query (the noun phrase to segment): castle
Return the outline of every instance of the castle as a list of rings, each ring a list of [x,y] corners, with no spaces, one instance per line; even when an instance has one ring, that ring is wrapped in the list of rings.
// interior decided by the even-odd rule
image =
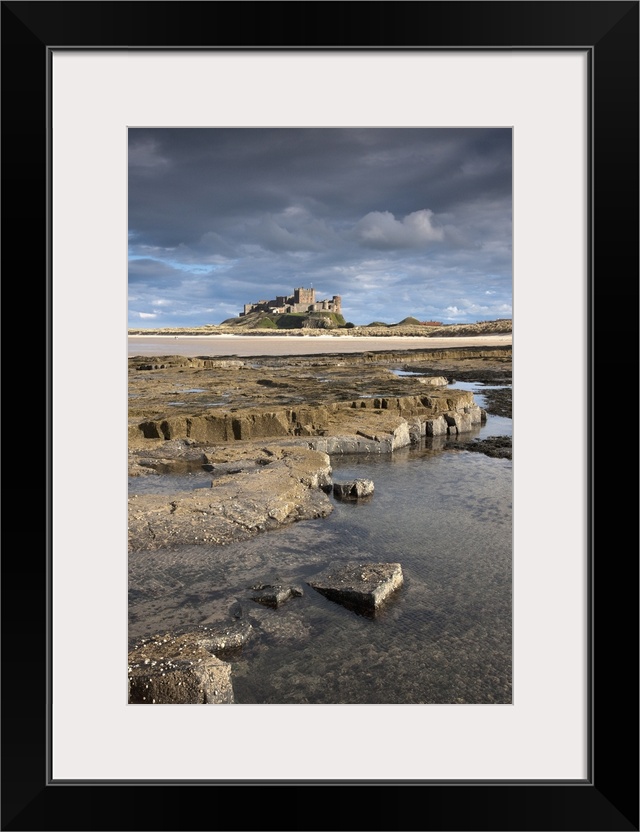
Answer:
[[[301,287],[294,289],[293,295],[287,297],[279,296],[272,300],[261,300],[256,303],[244,305],[244,311],[240,313],[241,317],[256,311],[261,311],[279,314],[288,313],[301,313],[327,311],[341,314],[341,296],[336,295],[330,300],[316,301],[314,288],[308,289]]]

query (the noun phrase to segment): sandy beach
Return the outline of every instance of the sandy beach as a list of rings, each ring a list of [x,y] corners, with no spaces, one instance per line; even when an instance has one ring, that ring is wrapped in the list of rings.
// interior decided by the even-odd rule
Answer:
[[[143,335],[128,336],[128,356],[143,355],[225,356],[280,355],[313,355],[329,353],[348,353],[416,349],[437,349],[476,346],[504,346],[512,344],[512,334],[469,337],[368,337],[346,336],[246,336],[224,335],[199,336]]]

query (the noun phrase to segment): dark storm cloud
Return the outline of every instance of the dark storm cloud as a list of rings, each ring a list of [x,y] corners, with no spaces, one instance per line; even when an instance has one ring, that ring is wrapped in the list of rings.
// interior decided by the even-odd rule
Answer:
[[[290,293],[295,286],[314,286],[319,297],[342,294],[346,318],[362,324],[372,319],[399,320],[407,315],[446,320],[476,320],[511,316],[511,131],[507,129],[213,129],[130,129],[129,134],[129,218],[130,280],[137,293],[130,323],[140,325],[140,315],[155,315],[153,325],[192,325],[216,322],[237,314],[245,303]]]

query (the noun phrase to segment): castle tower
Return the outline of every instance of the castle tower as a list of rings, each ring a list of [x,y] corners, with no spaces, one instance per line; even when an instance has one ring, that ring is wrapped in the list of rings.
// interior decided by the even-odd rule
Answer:
[[[341,313],[341,296],[337,295],[334,295],[333,297],[334,311],[337,313]]]
[[[315,291],[313,288],[309,289],[308,289],[302,287],[294,289],[294,303],[297,304],[311,305],[315,303]]]

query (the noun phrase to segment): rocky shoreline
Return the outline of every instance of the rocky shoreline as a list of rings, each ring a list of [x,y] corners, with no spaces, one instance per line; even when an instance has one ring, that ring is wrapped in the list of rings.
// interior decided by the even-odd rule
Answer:
[[[478,407],[471,392],[448,387],[446,382],[475,381],[490,385],[511,385],[511,347],[479,347],[441,350],[414,350],[314,356],[262,357],[242,360],[235,357],[135,356],[129,359],[129,475],[132,479],[129,500],[129,550],[133,553],[180,545],[224,546],[303,520],[326,517],[333,510],[331,457],[343,453],[384,454],[420,443],[426,437],[443,445],[455,441],[455,447],[510,459],[510,439],[490,437],[482,443],[464,439],[492,413],[511,415],[510,387],[486,391],[486,409]],[[176,686],[171,696],[163,680],[155,701],[233,702],[232,685],[216,651],[202,644],[202,633],[188,643],[205,671],[186,684],[180,698],[191,684],[196,699],[180,699],[175,691],[185,667],[174,654],[170,670]],[[211,487],[172,493],[136,493],[135,479],[167,474],[186,474],[197,471],[211,474]],[[131,701],[149,702],[138,683],[150,684],[145,663],[150,642],[173,643],[176,633],[152,636],[130,653],[130,682],[136,690]],[[218,622],[222,631],[233,622]]]
[[[506,348],[465,349],[249,359],[170,356],[129,358],[129,477],[211,470],[213,490],[163,495],[132,493],[129,499],[129,550],[184,544],[223,545],[298,520],[326,516],[332,508],[322,489],[331,479],[330,455],[349,453],[381,454],[419,443],[423,437],[462,436],[486,420],[486,412],[476,405],[471,392],[447,388],[449,379],[475,379],[486,383],[511,382],[511,350]]]

